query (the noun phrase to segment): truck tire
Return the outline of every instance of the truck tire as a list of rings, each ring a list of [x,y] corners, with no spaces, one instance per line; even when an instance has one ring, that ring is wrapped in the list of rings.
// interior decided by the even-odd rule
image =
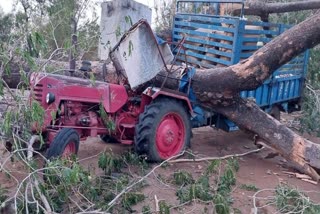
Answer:
[[[54,139],[51,143],[46,156],[48,160],[61,157],[68,157],[73,154],[77,154],[78,153],[79,145],[80,141],[78,132],[76,130],[69,128],[62,128],[58,133]]]
[[[191,125],[190,116],[182,103],[173,99],[159,99],[146,107],[144,112],[139,117],[139,121],[135,128],[135,151],[139,154],[147,154],[147,160],[153,162],[160,162],[178,154],[190,145]]]
[[[280,121],[280,113],[281,115],[280,108],[278,106],[274,105],[274,107],[273,105],[269,114],[271,115],[271,116],[279,121]]]

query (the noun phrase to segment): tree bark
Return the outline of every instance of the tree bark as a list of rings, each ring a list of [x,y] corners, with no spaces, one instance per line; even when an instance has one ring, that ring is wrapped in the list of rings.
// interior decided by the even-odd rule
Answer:
[[[5,67],[3,71],[0,71],[2,75],[2,79],[6,82],[9,87],[13,89],[19,87],[23,80],[21,76],[21,72],[24,72],[27,76],[31,72],[46,72],[50,73],[53,72],[57,74],[62,74],[67,76],[71,75],[70,71],[69,62],[58,61],[41,59],[35,59],[35,65],[32,69],[28,63],[20,61],[19,59],[13,58],[7,65],[7,69],[11,71],[8,74]],[[95,61],[91,63],[91,68],[96,80],[103,81],[104,79],[103,75],[103,70],[104,62]],[[109,63],[105,65],[106,69],[105,80],[112,83],[118,83],[118,77],[114,67],[112,63]],[[79,70],[75,69],[73,73],[73,76],[82,78],[86,78],[83,72]],[[79,60],[76,65],[77,69],[81,67],[81,63]]]
[[[293,12],[297,11],[308,10],[319,9],[320,7],[320,1],[316,0],[308,0],[306,1],[297,1],[285,3],[267,3],[263,1],[250,1],[245,5],[244,12],[245,15],[252,15],[263,16],[268,15],[274,13],[278,13]],[[241,9],[238,9],[234,10],[233,14],[238,15],[241,13]]]
[[[69,67],[71,75],[72,76],[74,76],[74,72],[76,68],[76,58],[75,53],[77,53],[77,44],[78,40],[77,33],[77,26],[78,24],[74,15],[71,18],[71,33],[72,31],[71,39],[72,47],[71,45],[69,56]]]
[[[314,143],[305,139],[294,132],[268,114],[261,110],[253,101],[237,98],[237,101],[230,105],[227,106],[221,105],[214,106],[214,110],[224,115],[234,122],[240,127],[244,127],[248,130],[259,135],[266,143],[285,158],[293,163],[298,170],[306,174],[310,175],[313,179],[318,181],[320,177],[314,169],[320,169],[320,145]]]

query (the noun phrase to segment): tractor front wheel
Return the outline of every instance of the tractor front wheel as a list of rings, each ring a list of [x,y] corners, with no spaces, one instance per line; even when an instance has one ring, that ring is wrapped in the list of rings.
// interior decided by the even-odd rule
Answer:
[[[157,162],[165,160],[173,156],[178,154],[190,145],[191,126],[190,117],[185,107],[181,102],[171,99],[160,99],[146,106],[145,110],[139,117],[139,121],[135,129],[135,149],[138,154],[147,154],[148,160]]]
[[[47,152],[47,159],[51,159],[60,157],[64,158],[68,158],[69,157],[73,154],[77,154],[79,147],[80,140],[78,132],[76,130],[69,128],[63,128],[62,130],[58,132],[50,146]]]

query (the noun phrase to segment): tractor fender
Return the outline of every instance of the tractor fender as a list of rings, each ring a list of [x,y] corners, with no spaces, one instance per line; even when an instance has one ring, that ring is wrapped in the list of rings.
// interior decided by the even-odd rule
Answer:
[[[152,101],[160,97],[162,97],[173,98],[177,100],[181,100],[186,106],[188,110],[189,110],[191,115],[193,114],[193,108],[191,103],[189,99],[186,94],[183,93],[178,91],[167,89],[162,89],[154,87],[148,87],[143,93],[144,96],[143,96],[146,101],[143,103],[148,104]]]

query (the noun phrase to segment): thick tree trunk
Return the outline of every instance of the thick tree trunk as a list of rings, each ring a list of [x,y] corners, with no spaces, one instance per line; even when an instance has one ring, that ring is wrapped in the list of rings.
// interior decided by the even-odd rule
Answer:
[[[5,70],[0,71],[3,75],[2,74],[2,78],[7,84],[10,88],[17,88],[21,84],[23,80],[20,73],[24,71],[27,76],[31,72],[46,72],[50,73],[53,72],[57,74],[62,74],[67,76],[71,75],[70,71],[69,62],[55,61],[53,60],[35,59],[35,64],[34,68],[30,68],[30,66],[26,63],[19,61],[19,59],[13,59],[8,63],[7,67],[10,71],[8,74]],[[118,77],[115,71],[114,66],[110,63],[105,65],[105,72],[103,73],[104,62],[95,61],[91,63],[92,72],[93,72],[96,79],[97,80],[103,81],[104,77],[104,73],[105,73],[105,80],[109,82],[118,83]],[[82,78],[86,78],[83,72],[77,69],[73,72],[73,76]],[[81,67],[81,62],[77,62],[76,67],[79,68]]]
[[[314,179],[319,181],[320,177],[314,169],[320,169],[320,145],[314,143],[303,138],[260,109],[253,101],[237,98],[237,100],[234,104],[226,106],[220,105],[215,106],[214,110],[226,116],[240,127],[244,127],[248,130],[259,135],[266,143],[278,152],[285,158],[293,163],[298,170],[311,176]]]
[[[250,1],[245,5],[244,12],[245,15],[252,15],[263,16],[268,15],[274,13],[279,13],[292,12],[306,10],[319,9],[320,7],[320,1],[318,0],[308,0],[304,1],[297,1],[285,3],[267,3],[264,1]],[[241,11],[240,9],[235,9],[237,10],[234,10],[233,14],[238,15],[239,15]]]

